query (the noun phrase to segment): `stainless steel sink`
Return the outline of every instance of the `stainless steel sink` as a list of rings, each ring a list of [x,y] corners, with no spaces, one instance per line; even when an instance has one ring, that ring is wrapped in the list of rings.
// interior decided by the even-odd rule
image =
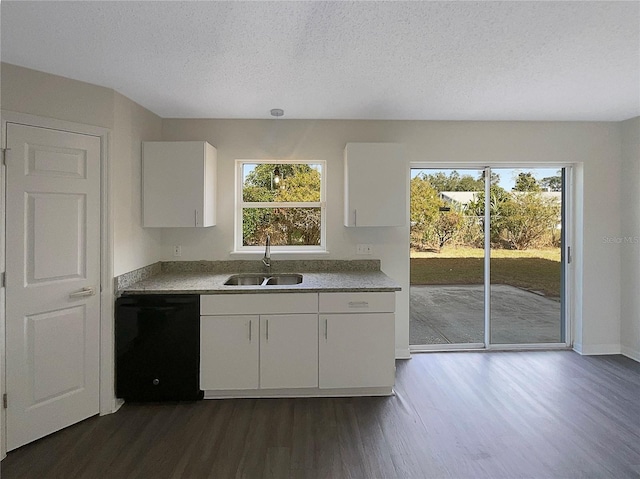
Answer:
[[[244,285],[260,285],[268,278],[264,275],[248,274],[238,274],[230,276],[224,284],[227,285],[239,286]]]
[[[279,275],[275,275],[268,277],[264,285],[291,285],[298,284],[302,283],[303,277],[301,274],[281,274]]]
[[[268,276],[260,274],[237,274],[229,277],[224,284],[231,286],[243,286],[247,285],[258,286],[289,285],[293,285],[302,283],[304,277],[300,274],[277,274]]]

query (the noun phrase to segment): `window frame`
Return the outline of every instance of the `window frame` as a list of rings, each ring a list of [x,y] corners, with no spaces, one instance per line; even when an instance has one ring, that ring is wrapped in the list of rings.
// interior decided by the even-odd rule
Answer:
[[[294,159],[235,159],[235,173],[236,179],[235,183],[234,216],[235,220],[234,231],[234,252],[243,253],[264,253],[265,245],[253,246],[243,246],[243,209],[248,208],[320,208],[320,245],[291,245],[271,246],[271,253],[326,253],[326,161],[322,160]],[[243,197],[243,169],[245,164],[295,164],[320,165],[320,202],[244,202]]]

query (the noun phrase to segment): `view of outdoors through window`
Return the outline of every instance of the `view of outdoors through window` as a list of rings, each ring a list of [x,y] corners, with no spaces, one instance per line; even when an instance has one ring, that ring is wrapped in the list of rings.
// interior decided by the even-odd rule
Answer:
[[[411,177],[411,227],[410,231],[411,263],[411,299],[410,344],[485,343],[484,282],[485,233],[484,229],[485,183],[482,170],[413,169]],[[504,344],[525,343],[553,343],[562,341],[561,307],[562,170],[545,168],[519,169],[491,169],[490,188],[490,226],[491,342]]]
[[[242,222],[242,246],[264,245],[268,234],[273,246],[320,246],[322,237],[322,205],[321,201],[322,183],[322,163],[285,163],[281,164],[250,162],[242,163],[242,196],[241,200]]]

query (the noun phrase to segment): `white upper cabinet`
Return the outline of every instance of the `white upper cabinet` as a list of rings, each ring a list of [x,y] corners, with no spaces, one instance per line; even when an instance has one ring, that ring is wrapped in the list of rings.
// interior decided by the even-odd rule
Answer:
[[[215,225],[216,170],[217,152],[213,146],[203,141],[183,141],[179,142],[143,142],[143,227],[207,227]]]
[[[403,153],[402,145],[394,143],[347,143],[344,153],[345,177],[345,210],[344,225],[350,227],[405,226],[407,222],[407,187],[409,180],[408,166]]]

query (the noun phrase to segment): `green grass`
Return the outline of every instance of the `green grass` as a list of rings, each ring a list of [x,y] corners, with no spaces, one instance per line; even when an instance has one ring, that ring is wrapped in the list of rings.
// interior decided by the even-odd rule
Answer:
[[[491,284],[506,284],[529,290],[542,292],[547,296],[560,297],[560,280],[561,274],[559,249],[518,251],[508,250],[493,250],[491,258]],[[483,250],[476,248],[445,248],[441,253],[425,252],[411,252],[411,268],[410,283],[416,285],[483,284]]]

